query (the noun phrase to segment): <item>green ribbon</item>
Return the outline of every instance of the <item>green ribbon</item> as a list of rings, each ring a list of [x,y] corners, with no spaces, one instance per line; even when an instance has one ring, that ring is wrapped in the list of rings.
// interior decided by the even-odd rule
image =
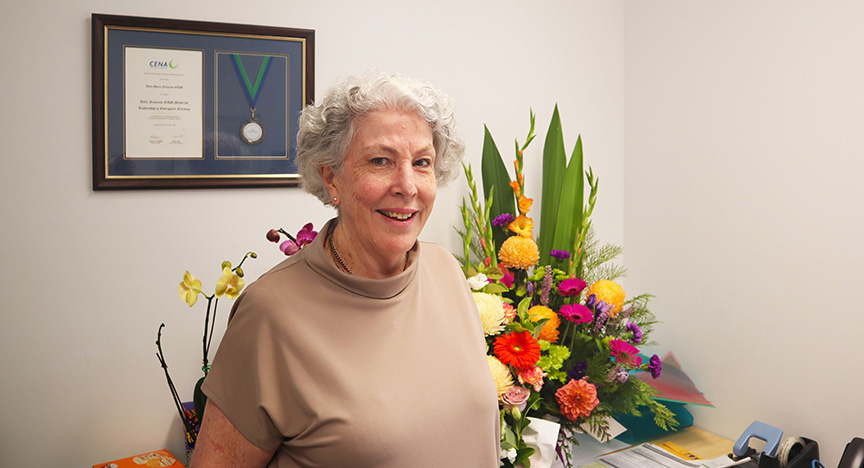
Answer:
[[[233,54],[233,60],[232,62],[240,80],[244,85],[244,90],[251,108],[255,109],[260,89],[264,82],[269,71],[272,62],[270,56],[265,56],[260,67],[254,86],[250,81],[240,58],[239,54]]]

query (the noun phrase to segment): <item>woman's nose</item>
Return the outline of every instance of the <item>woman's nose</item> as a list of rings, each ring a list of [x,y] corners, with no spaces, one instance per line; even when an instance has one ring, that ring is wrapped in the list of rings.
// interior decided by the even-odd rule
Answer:
[[[417,190],[415,177],[418,175],[415,172],[412,164],[408,163],[404,163],[399,165],[395,175],[396,179],[394,182],[394,189],[397,194],[408,196],[413,196],[417,194]]]

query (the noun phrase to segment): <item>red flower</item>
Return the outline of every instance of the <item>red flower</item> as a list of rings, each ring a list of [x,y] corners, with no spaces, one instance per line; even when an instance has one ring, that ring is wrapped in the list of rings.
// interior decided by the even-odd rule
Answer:
[[[512,332],[508,334],[497,337],[494,343],[494,352],[501,362],[519,369],[526,369],[535,365],[540,357],[540,345],[532,335],[526,331],[520,332]]]
[[[596,387],[584,380],[571,380],[568,383],[556,391],[556,401],[558,402],[561,413],[571,421],[576,422],[579,417],[587,417],[599,403]]]

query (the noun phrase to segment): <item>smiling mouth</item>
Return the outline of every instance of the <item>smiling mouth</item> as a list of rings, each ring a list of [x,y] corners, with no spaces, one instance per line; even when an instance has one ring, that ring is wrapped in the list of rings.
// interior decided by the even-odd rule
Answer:
[[[387,217],[391,219],[399,220],[400,221],[404,221],[412,218],[417,212],[407,213],[399,213],[390,211],[380,210],[378,212]]]

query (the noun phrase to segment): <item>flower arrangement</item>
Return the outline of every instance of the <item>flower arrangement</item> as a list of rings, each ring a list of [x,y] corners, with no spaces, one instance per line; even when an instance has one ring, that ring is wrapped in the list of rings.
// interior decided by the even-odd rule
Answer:
[[[185,409],[169,373],[161,343],[161,334],[165,324],[161,324],[157,333],[157,357],[163,369],[174,403],[183,423],[187,441],[187,450],[194,448],[207,399],[201,388],[210,368],[208,357],[212,340],[219,298],[224,296],[232,300],[239,296],[245,285],[244,278],[245,274],[242,267],[247,258],[257,258],[257,254],[251,251],[246,253],[237,266],[233,267],[231,262],[225,260],[221,265],[221,276],[216,282],[213,293],[209,295],[202,290],[203,284],[188,271],[184,272],[183,278],[178,287],[179,296],[190,308],[196,304],[200,295],[204,296],[207,300],[202,343],[202,370],[204,374],[196,383],[193,394],[194,410]],[[271,229],[266,235],[267,240],[280,244],[278,249],[288,256],[293,255],[312,242],[317,234],[313,229],[312,223],[308,223],[294,236],[282,229]],[[282,234],[288,239],[280,243]]]
[[[673,412],[652,398],[655,390],[638,379],[630,378],[631,373],[646,371],[656,378],[662,369],[657,355],[644,360],[637,346],[651,344],[648,340],[656,319],[647,307],[651,296],[645,294],[628,298],[622,287],[614,281],[625,273],[623,268],[608,262],[622,252],[620,246],[600,245],[594,240],[590,217],[596,202],[598,182],[591,170],[583,173],[581,136],[567,164],[559,114],[556,106],[544,146],[542,201],[539,234],[530,215],[534,199],[528,198],[523,173],[523,153],[534,138],[535,118],[531,112],[529,133],[523,146],[517,142],[512,180],[487,127],[484,142],[481,172],[486,199],[480,198],[470,165],[464,167],[469,187],[469,201],[463,200],[461,210],[464,224],[462,266],[477,303],[488,347],[487,359],[498,391],[502,430],[502,467],[529,466],[535,450],[522,438],[533,417],[553,420],[560,424],[557,448],[559,457],[569,466],[569,451],[575,430],[590,432],[602,440],[610,439],[609,420],[617,414],[640,416],[645,409],[653,413],[655,423],[664,430],[677,427]],[[583,203],[586,181],[589,189],[588,201]]]

